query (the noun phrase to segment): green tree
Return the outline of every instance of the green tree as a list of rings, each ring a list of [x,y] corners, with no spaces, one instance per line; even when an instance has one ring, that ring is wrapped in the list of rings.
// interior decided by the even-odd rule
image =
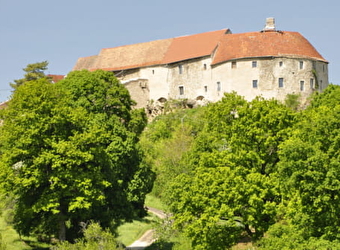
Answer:
[[[83,229],[84,233],[84,238],[79,240],[73,244],[65,241],[60,243],[56,246],[51,248],[54,250],[96,250],[100,249],[101,250],[123,250],[123,247],[118,246],[119,244],[117,243],[113,234],[107,230],[103,230],[98,223],[91,223]]]
[[[261,250],[278,250],[276,249],[285,250],[292,250],[290,249],[299,250],[314,250],[316,249],[321,250],[340,249],[340,241],[329,241],[321,238],[305,238],[303,230],[299,231],[296,227],[286,222],[281,222],[275,224],[270,227],[266,234],[266,237],[262,238],[258,243],[256,249]]]
[[[26,82],[36,80],[42,78],[46,78],[46,76],[44,72],[48,67],[48,62],[46,61],[42,61],[44,62],[32,63],[34,64],[29,64],[22,70],[26,72],[25,73],[24,78],[16,80],[14,80],[14,83],[10,83],[10,86],[14,89],[15,89]]]
[[[185,232],[192,240],[195,249],[224,249],[233,245],[242,235],[246,234],[255,241],[262,237],[270,225],[274,224],[281,199],[277,174],[278,148],[281,142],[285,140],[288,128],[294,123],[295,113],[290,109],[274,100],[265,100],[258,98],[249,103],[234,93],[228,94],[219,102],[209,106],[206,116],[206,126],[197,138],[186,162],[190,165],[191,172],[180,174],[173,182],[173,188],[169,194],[169,204],[174,214],[175,226]]]
[[[2,112],[3,124],[0,137],[1,149],[1,183],[4,190],[15,195],[14,224],[17,231],[23,235],[35,234],[49,237],[55,235],[64,240],[66,236],[71,240],[79,236],[79,225],[90,220],[99,221],[104,228],[113,227],[121,221],[144,213],[143,207],[145,196],[151,189],[153,179],[151,169],[141,162],[142,156],[141,151],[137,144],[141,129],[146,123],[145,114],[138,110],[132,111],[131,107],[134,103],[130,98],[128,92],[110,72],[98,71],[92,72],[83,71],[70,73],[64,81],[52,84],[45,78],[27,82],[17,88],[7,109]]]
[[[144,132],[141,139],[141,145],[145,152],[146,160],[153,168],[157,174],[157,177],[154,184],[153,194],[161,198],[164,194],[173,179],[179,174],[186,171],[187,165],[182,162],[182,158],[190,148],[194,139],[201,129],[202,122],[201,118],[204,108],[202,108],[179,110],[175,110],[171,113],[157,117],[153,122],[149,124],[147,128]]]
[[[339,160],[340,128],[339,123],[340,115],[340,104],[333,106],[323,105],[310,109],[303,113],[300,122],[296,124],[289,139],[284,142],[281,146],[280,154],[279,173],[282,192],[285,201],[286,215],[299,230],[303,230],[306,238],[312,237],[323,238],[329,240],[339,239],[339,232],[340,220],[338,214],[340,207],[340,165]]]
[[[307,108],[312,109],[321,106],[327,106],[332,107],[340,104],[340,86],[338,85],[330,84],[322,93],[318,92],[314,92],[312,97],[310,106]]]

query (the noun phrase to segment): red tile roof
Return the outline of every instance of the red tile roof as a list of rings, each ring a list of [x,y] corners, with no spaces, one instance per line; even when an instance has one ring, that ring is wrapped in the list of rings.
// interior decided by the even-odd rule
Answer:
[[[173,38],[104,49],[102,49],[98,56],[94,56],[79,58],[73,70],[77,70],[86,69],[90,70],[101,69],[114,71],[137,68],[155,65],[167,64],[212,55],[215,50],[212,65],[231,60],[243,58],[292,56],[293,57],[309,58],[322,61],[327,62],[305,38],[299,32],[281,32],[277,31],[255,32],[232,34],[229,29],[221,30]]]
[[[48,74],[47,76],[55,83],[63,79],[64,79],[65,76],[63,75],[58,75]]]
[[[235,34],[231,34],[224,36],[221,40],[213,60],[212,64],[216,64],[235,59],[245,58],[266,57],[274,56],[275,57],[288,56],[306,58],[310,58],[322,61],[326,61],[307,40],[299,32],[288,32],[269,31],[265,32],[255,32]]]
[[[202,33],[193,35],[185,36],[174,38],[163,60],[163,64],[172,63],[189,59],[197,58],[205,56],[210,56],[217,45],[222,36],[229,32],[229,29],[225,29],[221,30]]]

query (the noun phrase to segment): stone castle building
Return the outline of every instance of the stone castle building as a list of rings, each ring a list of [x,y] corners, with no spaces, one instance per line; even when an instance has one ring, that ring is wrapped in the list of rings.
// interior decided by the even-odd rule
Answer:
[[[314,91],[321,91],[328,86],[328,63],[309,42],[299,32],[280,31],[276,30],[273,18],[267,18],[265,27],[262,31],[234,34],[226,29],[191,35],[153,41],[111,48],[102,49],[98,55],[87,57],[79,58],[73,70],[87,69],[92,70],[101,69],[114,72],[116,76],[129,90],[138,107],[145,107],[151,102],[162,103],[171,99],[187,99],[196,102],[208,101],[213,102],[217,101],[223,97],[223,93],[235,91],[249,100],[259,96],[283,100],[287,94],[299,94],[304,100]]]

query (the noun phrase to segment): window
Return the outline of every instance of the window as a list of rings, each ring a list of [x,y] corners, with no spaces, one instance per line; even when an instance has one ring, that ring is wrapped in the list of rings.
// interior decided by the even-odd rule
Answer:
[[[304,91],[304,81],[300,81],[300,91]]]
[[[314,80],[312,77],[310,80],[310,89],[314,89]]]
[[[284,84],[284,78],[279,78],[278,80],[279,88],[283,88]]]
[[[237,67],[237,65],[235,61],[231,63],[231,68],[233,68],[233,69]]]
[[[217,91],[221,91],[221,83],[219,82],[217,82]]]
[[[252,68],[256,68],[257,66],[257,61],[252,61]]]
[[[152,74],[154,74],[154,72],[156,71],[152,70]]]
[[[183,72],[183,65],[179,65],[178,67],[179,71],[179,74],[182,74]]]
[[[208,90],[207,86],[204,86],[204,91],[207,92]]]
[[[203,66],[204,70],[206,70],[207,69],[207,65],[205,63]]]
[[[283,66],[283,62],[281,60],[279,63],[280,68],[281,67]]]
[[[253,80],[252,83],[253,88],[257,88],[258,86],[258,80]]]
[[[304,65],[304,63],[305,62],[301,61],[299,63],[299,69],[303,69]]]
[[[179,95],[184,95],[184,86],[179,86]]]

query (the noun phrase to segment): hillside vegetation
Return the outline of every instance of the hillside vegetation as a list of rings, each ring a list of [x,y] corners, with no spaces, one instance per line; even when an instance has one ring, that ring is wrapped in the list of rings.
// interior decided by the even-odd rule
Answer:
[[[339,232],[340,220],[338,214],[340,210],[340,166],[339,157],[340,135],[340,86],[330,85],[323,93],[314,95],[308,108],[297,111],[296,104],[293,108],[273,100],[265,100],[261,98],[248,102],[234,93],[226,94],[222,100],[204,107],[190,110],[182,110],[166,115],[157,117],[144,131],[141,142],[147,156],[146,160],[153,168],[157,175],[152,193],[166,203],[173,216],[170,234],[160,233],[159,242],[171,242],[170,235],[178,234],[190,240],[192,249],[228,249],[241,241],[251,241],[255,249],[340,249]],[[173,242],[171,249],[183,249]]]
[[[220,101],[194,109],[169,109],[167,114],[161,115],[148,124],[144,110],[133,108],[135,104],[128,91],[110,71],[73,71],[62,81],[54,83],[42,72],[47,69],[47,61],[27,66],[24,78],[14,81],[12,98],[7,107],[0,111],[0,216],[0,249],[87,249],[124,249],[122,243],[129,244],[145,230],[155,226],[159,220],[148,219],[145,205],[157,207],[166,211],[170,216],[156,226],[157,241],[148,249],[181,250],[205,250],[246,249],[268,250],[285,249],[309,250],[316,249],[340,249],[340,110],[340,86],[330,85],[322,94],[316,93],[312,96],[308,107],[300,108],[297,95],[288,95],[285,103],[258,97],[250,102],[235,93],[226,93]],[[179,108],[186,100],[178,100]]]

